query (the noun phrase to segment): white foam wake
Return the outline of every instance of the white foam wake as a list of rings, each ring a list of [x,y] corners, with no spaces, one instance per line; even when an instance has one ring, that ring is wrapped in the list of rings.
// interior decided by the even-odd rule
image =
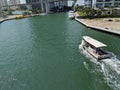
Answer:
[[[119,90],[120,88],[120,61],[116,58],[111,58],[113,59],[109,59],[103,60],[102,64],[101,62],[101,68],[104,76],[104,80],[105,79],[107,84],[116,90]]]
[[[116,58],[116,57],[112,52],[113,58],[109,59],[106,59],[102,60],[99,62],[88,53],[84,50],[83,50],[81,46],[79,46],[80,52],[83,54],[94,63],[97,64],[95,69],[97,69],[98,73],[102,72],[103,73],[105,82],[112,88],[115,90],[120,90],[120,60]],[[89,70],[88,64],[85,62],[83,63],[86,69]],[[98,64],[100,67],[101,68],[97,68]]]

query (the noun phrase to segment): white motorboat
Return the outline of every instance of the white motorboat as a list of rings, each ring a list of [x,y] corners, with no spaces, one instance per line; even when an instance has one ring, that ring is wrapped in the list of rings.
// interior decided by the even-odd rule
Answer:
[[[43,15],[47,15],[47,13],[41,13],[40,15],[45,16]]]
[[[75,15],[74,16],[74,11],[69,11],[68,14],[69,19],[74,19]]]
[[[112,57],[113,56],[109,53],[103,50],[102,47],[106,47],[107,45],[104,44],[88,36],[83,36],[83,38],[82,42],[79,46],[79,50],[80,48],[84,48],[82,49],[85,50],[91,55],[98,60],[107,59]]]

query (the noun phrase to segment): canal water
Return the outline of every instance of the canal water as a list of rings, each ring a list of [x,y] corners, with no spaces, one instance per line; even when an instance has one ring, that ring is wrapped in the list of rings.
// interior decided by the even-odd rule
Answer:
[[[56,14],[52,14],[44,16],[31,17],[26,19],[16,20],[7,21],[0,24],[0,90],[119,90],[120,88],[120,45],[120,37],[118,36],[112,35],[87,28],[82,25],[74,20],[69,20],[66,13],[60,13]],[[81,42],[81,40],[84,35],[88,35],[108,45],[105,49],[114,54],[114,58],[112,59],[105,60],[98,62],[87,56],[89,55],[85,55],[77,48]]]

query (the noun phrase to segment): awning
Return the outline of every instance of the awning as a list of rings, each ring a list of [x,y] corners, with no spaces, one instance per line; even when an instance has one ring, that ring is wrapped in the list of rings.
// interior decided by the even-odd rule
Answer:
[[[90,44],[97,48],[102,47],[108,46],[104,44],[103,43],[96,40],[88,36],[83,36],[83,39]]]

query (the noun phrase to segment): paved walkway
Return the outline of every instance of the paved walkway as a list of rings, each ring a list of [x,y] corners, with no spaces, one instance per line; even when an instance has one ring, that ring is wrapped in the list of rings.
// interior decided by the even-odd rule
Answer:
[[[7,18],[0,18],[0,23],[7,20],[11,20],[16,18],[18,16],[16,15],[11,15],[7,16]]]
[[[108,28],[104,28],[96,26],[91,25],[85,22],[84,21],[84,20],[76,18],[74,19],[79,22],[85,26],[89,28],[95,29],[98,30],[105,32],[111,33],[116,35],[120,35],[120,32],[115,30],[112,30]]]
[[[4,21],[15,19],[16,19],[16,17],[22,16],[20,15],[10,15],[8,16],[6,17],[8,18],[0,18],[0,23]],[[30,17],[39,16],[46,15],[46,13],[42,13],[38,14],[33,14],[25,16],[26,17]]]

